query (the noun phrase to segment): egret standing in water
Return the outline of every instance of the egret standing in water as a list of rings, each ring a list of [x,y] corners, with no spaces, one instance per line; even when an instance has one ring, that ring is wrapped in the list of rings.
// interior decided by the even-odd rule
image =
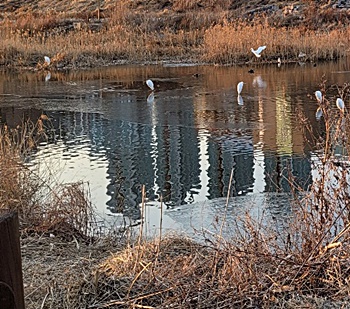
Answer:
[[[344,113],[345,107],[344,102],[341,98],[337,98],[336,101],[336,105],[341,112]]]
[[[146,79],[146,83],[149,88],[153,91],[154,89],[154,82],[153,84],[152,80],[148,79],[147,81]]]
[[[261,46],[256,50],[255,51],[252,47],[251,50],[257,58],[259,58],[262,56],[260,55],[262,51],[267,47],[265,46]]]
[[[44,56],[44,60],[47,65],[50,65],[51,61],[49,57],[48,56]]]
[[[239,82],[237,85],[237,89],[238,95],[240,95],[242,91],[244,83],[243,82],[244,81]]]
[[[321,91],[317,90],[315,93],[315,96],[318,102],[321,103],[322,103],[322,99],[323,99]]]

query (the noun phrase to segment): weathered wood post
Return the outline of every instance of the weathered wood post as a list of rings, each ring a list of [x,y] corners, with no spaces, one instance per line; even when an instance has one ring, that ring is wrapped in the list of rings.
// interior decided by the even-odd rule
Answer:
[[[0,210],[0,309],[25,309],[24,298],[21,255],[20,247],[18,213],[3,209]]]

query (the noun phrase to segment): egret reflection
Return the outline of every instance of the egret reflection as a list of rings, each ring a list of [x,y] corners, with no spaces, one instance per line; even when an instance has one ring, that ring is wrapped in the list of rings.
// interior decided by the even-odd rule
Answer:
[[[238,95],[237,99],[238,105],[243,105],[244,103],[243,99],[241,95]]]
[[[148,95],[147,99],[147,103],[153,103],[154,101],[154,92],[152,92]]]
[[[48,82],[51,78],[51,74],[52,73],[48,72],[45,77],[45,82]]]
[[[316,119],[319,120],[321,120],[319,119],[323,116],[323,112],[321,107],[318,107],[317,111],[316,112]]]
[[[254,77],[253,82],[253,86],[258,86],[260,88],[266,88],[267,84],[264,80],[263,82],[263,80],[259,74],[258,76]]]

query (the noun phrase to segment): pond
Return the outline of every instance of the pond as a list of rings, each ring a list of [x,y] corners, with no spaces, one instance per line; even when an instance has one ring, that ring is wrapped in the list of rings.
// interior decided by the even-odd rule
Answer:
[[[327,79],[327,85],[344,83],[350,80],[349,58],[336,63],[264,65],[252,64],[244,66],[197,66],[164,64],[144,66],[121,66],[69,72],[46,71],[13,73],[0,72],[0,121],[14,127],[27,117],[35,121],[42,113],[48,115],[55,130],[55,139],[39,144],[39,149],[31,159],[32,165],[50,170],[51,175],[59,182],[83,181],[88,183],[93,204],[102,216],[116,216],[120,214],[136,220],[140,217],[141,187],[145,186],[147,200],[154,203],[162,201],[165,209],[197,207],[211,201],[223,201],[218,204],[223,205],[229,190],[231,170],[232,180],[229,195],[240,199],[258,194],[289,192],[288,178],[291,173],[302,187],[307,188],[312,178],[312,168],[309,154],[315,147],[303,135],[300,121],[301,113],[308,118],[316,135],[322,130],[322,122],[315,117],[317,106],[314,92],[319,89],[322,81]],[[153,94],[144,82],[149,78],[153,80],[155,88]],[[241,98],[237,96],[237,83],[244,82]]]

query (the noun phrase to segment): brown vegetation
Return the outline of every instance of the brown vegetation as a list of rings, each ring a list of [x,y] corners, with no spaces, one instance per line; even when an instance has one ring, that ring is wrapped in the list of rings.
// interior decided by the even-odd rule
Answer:
[[[15,129],[3,125],[0,129],[0,208],[4,208],[18,212],[22,233],[40,233],[62,235],[69,238],[75,237],[86,237],[93,213],[86,188],[82,183],[62,184],[56,183],[49,170],[40,174],[37,169],[25,163],[32,153],[36,149],[37,143],[48,138],[45,132],[50,132],[49,127],[50,122],[46,115],[42,115],[36,123],[25,121]]]
[[[345,56],[349,51],[349,11],[336,6],[337,1],[303,1],[297,2],[283,1],[202,1],[196,0],[158,1],[91,1],[87,2],[65,1],[50,1],[42,0],[34,5],[34,1],[24,1],[17,7],[10,1],[4,7],[0,24],[0,65],[11,67],[42,67],[44,54],[53,58],[49,68],[85,67],[132,62],[155,63],[159,61],[176,61],[202,63],[238,64],[255,60],[249,48],[267,45],[260,62],[276,61],[279,56],[286,62],[297,61],[300,52],[305,53],[307,61],[332,60]]]
[[[315,169],[319,173],[308,193],[294,187],[296,195],[287,228],[281,231],[248,216],[237,219],[237,227],[231,239],[222,239],[220,233],[204,245],[179,237],[166,238],[149,241],[141,239],[135,244],[131,241],[121,249],[121,238],[87,238],[93,213],[85,188],[81,183],[64,185],[50,182],[50,176],[37,173],[25,163],[25,159],[35,148],[37,141],[46,137],[44,127],[50,123],[43,115],[36,124],[25,122],[17,129],[2,128],[0,132],[0,206],[16,210],[20,218],[26,303],[28,308],[159,308],[163,307],[184,308],[213,308],[248,307],[273,308],[307,306],[346,306],[349,300],[350,219],[348,161],[349,145],[349,116],[333,108],[335,97],[327,96],[330,91],[348,99],[349,85],[327,87],[322,88],[325,98],[320,104],[325,126],[325,134],[316,134],[319,150],[316,154]],[[300,52],[305,53],[308,61],[335,59],[348,54],[349,38],[348,13],[321,2],[302,1],[298,10],[276,1],[264,1],[260,8],[242,5],[247,1],[202,1],[188,0],[166,1],[101,1],[78,11],[68,9],[59,15],[53,6],[73,1],[51,1],[51,10],[40,10],[48,1],[39,1],[38,9],[8,8],[2,11],[0,30],[0,65],[44,68],[43,55],[51,56],[51,68],[77,67],[126,62],[186,61],[231,64],[255,60],[249,49],[265,43],[268,47],[259,61],[275,61],[279,56],[285,61],[297,61]],[[300,117],[306,137],[313,136],[307,119]],[[335,150],[341,147],[344,156],[336,155]],[[269,5],[276,5],[278,10],[270,12]],[[18,2],[7,1],[8,6]]]

